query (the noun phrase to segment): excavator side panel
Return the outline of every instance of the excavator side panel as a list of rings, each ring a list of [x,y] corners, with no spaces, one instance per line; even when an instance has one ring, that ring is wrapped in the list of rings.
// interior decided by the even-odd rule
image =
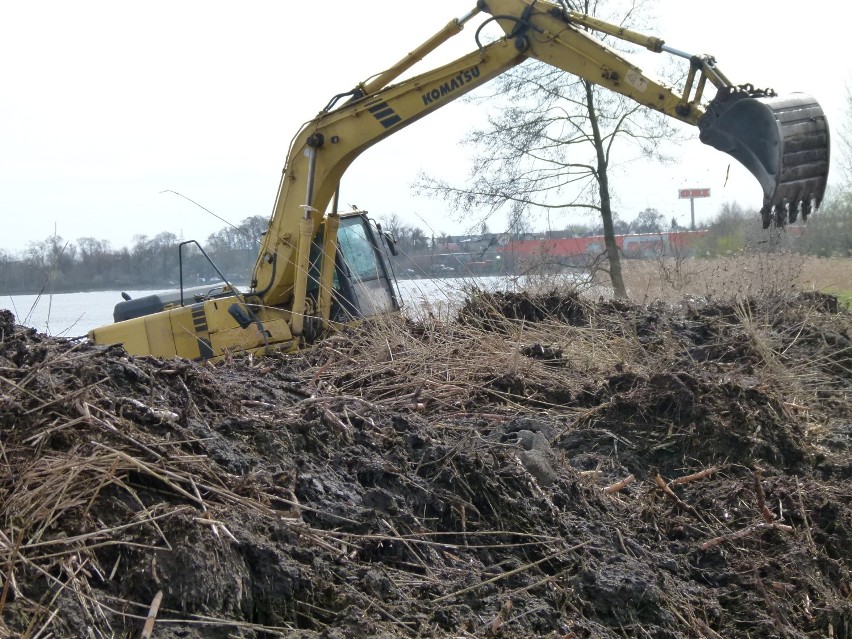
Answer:
[[[281,351],[293,350],[299,343],[293,338],[288,325],[289,313],[275,308],[259,308],[255,313],[256,322],[250,322],[248,326],[242,328],[229,310],[233,304],[244,308],[243,301],[231,295],[156,312],[90,330],[88,337],[95,344],[122,344],[130,355],[150,355],[163,358],[181,357],[194,360],[216,359],[230,352],[262,352],[270,345]]]

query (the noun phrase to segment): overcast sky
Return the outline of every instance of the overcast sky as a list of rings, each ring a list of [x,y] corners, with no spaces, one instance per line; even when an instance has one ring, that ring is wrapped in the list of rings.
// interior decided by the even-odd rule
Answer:
[[[327,0],[322,2],[155,0],[145,2],[0,0],[0,220],[0,249],[17,252],[57,231],[66,241],[88,236],[108,240],[116,247],[130,245],[134,236],[168,232],[201,242],[224,223],[185,200],[161,191],[176,190],[233,223],[252,215],[270,215],[290,138],[334,96],[388,66],[452,19],[469,11],[474,0],[431,0],[422,2]],[[822,103],[835,134],[843,116],[845,86],[852,83],[852,59],[846,26],[829,0],[756,2],[722,0],[698,5],[672,0],[651,2],[658,19],[647,31],[690,53],[710,53],[733,82],[813,94]],[[410,187],[420,171],[449,179],[466,173],[465,151],[457,144],[467,127],[486,114],[482,107],[456,102],[365,152],[344,177],[341,203],[357,205],[380,217],[396,212],[411,224],[450,234],[467,231],[471,222],[454,220],[442,202],[414,196]],[[693,139],[682,144],[680,160],[672,167],[633,162],[623,168],[615,185],[617,211],[627,220],[648,206],[687,224],[690,204],[677,198],[679,187],[709,187],[714,197],[696,202],[698,216],[710,217],[726,200],[757,208],[762,197],[757,181],[726,156]],[[445,62],[473,48],[474,25],[446,45],[432,64]],[[589,218],[551,219],[555,228]]]

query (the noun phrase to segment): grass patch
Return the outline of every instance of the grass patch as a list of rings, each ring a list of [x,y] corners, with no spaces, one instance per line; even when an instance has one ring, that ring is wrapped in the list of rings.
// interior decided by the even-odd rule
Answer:
[[[671,258],[640,260],[624,260],[622,264],[625,282],[631,299],[636,302],[645,303],[660,299],[673,301],[681,299],[686,295],[702,297],[709,296],[714,299],[739,298],[770,293],[794,293],[800,291],[824,291],[838,296],[841,303],[848,308],[852,308],[852,258],[821,259],[788,253],[772,253],[728,257],[675,259]]]
[[[834,290],[829,292],[837,296],[840,304],[846,308],[852,310],[852,290]]]

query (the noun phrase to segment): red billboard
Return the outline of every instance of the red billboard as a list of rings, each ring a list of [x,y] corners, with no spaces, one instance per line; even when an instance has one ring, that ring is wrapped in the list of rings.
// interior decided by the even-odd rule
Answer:
[[[710,188],[692,188],[690,189],[679,189],[679,198],[684,199],[703,198],[710,197]]]

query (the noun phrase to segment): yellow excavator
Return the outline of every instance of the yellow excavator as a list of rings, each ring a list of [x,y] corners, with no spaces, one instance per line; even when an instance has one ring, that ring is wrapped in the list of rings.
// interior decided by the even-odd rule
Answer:
[[[230,285],[200,294],[190,291],[128,299],[115,306],[115,323],[90,331],[89,340],[103,344],[121,343],[130,354],[205,360],[236,352],[264,353],[268,349],[295,351],[342,323],[397,310],[399,303],[388,254],[394,244],[363,211],[341,213],[338,209],[340,181],[348,166],[367,148],[532,57],[698,128],[700,140],[734,157],[756,177],[764,192],[762,215],[764,227],[806,217],[820,205],[826,187],[829,159],[829,130],[823,110],[813,98],[804,94],[777,96],[773,91],[732,84],[709,55],[691,55],[667,46],[662,39],[644,35],[571,10],[564,0],[480,0],[474,9],[449,24],[389,69],[337,96],[297,134],[291,146],[267,231],[264,235],[248,291],[244,295]],[[651,78],[593,34],[598,33],[689,60],[689,70],[679,90]],[[465,24],[481,13],[489,15],[476,33],[476,50],[446,65],[392,84],[405,72],[464,28]],[[495,21],[506,34],[504,38],[481,45],[480,30]]]

